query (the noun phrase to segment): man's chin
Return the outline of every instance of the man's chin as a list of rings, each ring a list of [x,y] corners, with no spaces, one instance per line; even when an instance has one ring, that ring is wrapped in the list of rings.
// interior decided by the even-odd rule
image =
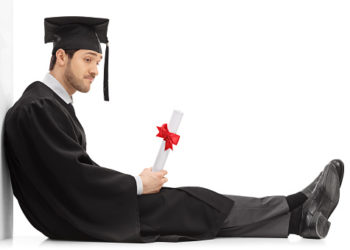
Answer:
[[[83,89],[79,89],[78,91],[84,93],[86,93],[90,91],[90,86],[87,87]]]

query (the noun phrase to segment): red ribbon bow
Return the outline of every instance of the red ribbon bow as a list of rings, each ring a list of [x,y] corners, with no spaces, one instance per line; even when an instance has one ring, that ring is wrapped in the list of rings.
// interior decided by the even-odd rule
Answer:
[[[166,142],[165,149],[166,151],[169,147],[172,151],[173,149],[172,144],[177,145],[179,140],[180,136],[174,133],[171,133],[168,129],[167,125],[166,123],[159,127],[157,125],[159,132],[156,136],[163,138]]]

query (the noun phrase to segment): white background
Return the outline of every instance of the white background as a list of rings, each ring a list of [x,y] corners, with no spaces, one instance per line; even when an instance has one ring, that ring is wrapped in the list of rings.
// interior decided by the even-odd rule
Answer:
[[[1,140],[0,147],[0,240],[11,236],[13,227],[13,194],[10,181],[9,172],[5,160],[3,144],[3,121],[7,111],[11,107],[13,100],[13,64],[12,62],[13,58],[12,54],[13,50],[13,30],[12,25],[13,17],[13,13],[11,0],[2,0],[0,10],[0,136]]]
[[[109,18],[110,62],[110,102],[103,102],[103,63],[89,93],[77,93],[73,96],[75,109],[87,135],[87,150],[92,159],[100,165],[135,175],[153,164],[161,142],[156,127],[168,122],[174,108],[183,111],[184,115],[178,131],[180,142],[169,155],[166,167],[169,173],[167,186],[202,186],[220,193],[260,197],[271,195],[288,195],[299,191],[311,182],[331,159],[341,158],[347,168],[350,161],[350,120],[349,116],[350,98],[350,48],[350,3],[346,1],[261,1],[164,1],[46,1],[14,0],[14,102],[18,99],[28,84],[42,79],[48,70],[52,44],[44,44],[44,17],[75,15]],[[350,210],[348,170],[346,168],[340,203],[330,219],[332,223],[328,237],[320,241],[291,236],[287,239],[245,239],[233,238],[175,244],[161,243],[142,245],[129,244],[57,243],[48,240],[31,226],[14,200],[14,239],[1,244],[8,246],[91,247],[174,247],[179,246],[191,248],[213,247],[282,248],[288,247],[317,248],[331,248],[346,244]]]

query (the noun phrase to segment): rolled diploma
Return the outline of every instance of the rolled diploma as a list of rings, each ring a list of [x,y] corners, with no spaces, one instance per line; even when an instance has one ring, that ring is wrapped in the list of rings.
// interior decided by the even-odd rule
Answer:
[[[155,172],[159,171],[163,169],[170,150],[172,150],[170,148],[165,151],[165,141],[163,140],[161,144],[160,149],[158,153],[157,157],[154,164],[152,168],[152,171]],[[177,130],[181,121],[183,114],[183,112],[176,110],[174,110],[171,118],[169,123],[168,124],[168,130],[173,133],[176,133]]]

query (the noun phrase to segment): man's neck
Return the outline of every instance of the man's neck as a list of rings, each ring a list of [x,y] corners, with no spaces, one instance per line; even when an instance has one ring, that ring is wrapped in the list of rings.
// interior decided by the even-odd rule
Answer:
[[[51,71],[50,72],[50,73],[65,89],[70,96],[72,96],[76,91],[76,89],[75,89],[68,84],[64,81],[63,74],[58,74],[57,72]]]

